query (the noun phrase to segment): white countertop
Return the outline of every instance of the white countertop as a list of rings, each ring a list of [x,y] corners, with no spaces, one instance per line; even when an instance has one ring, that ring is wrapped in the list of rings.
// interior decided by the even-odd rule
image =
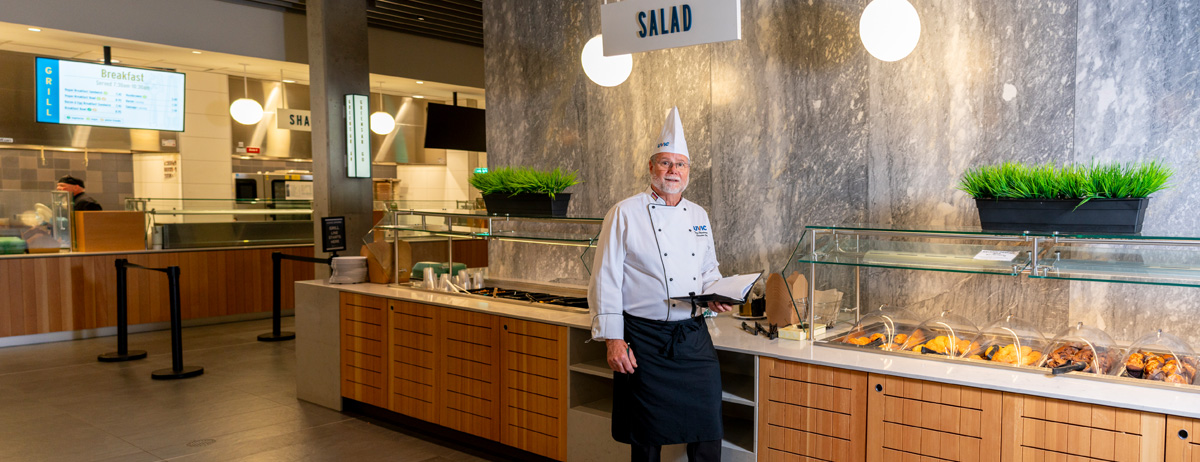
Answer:
[[[860,351],[816,344],[807,341],[771,340],[749,334],[740,329],[741,322],[725,314],[710,321],[712,339],[717,349],[799,362],[867,372],[1096,404],[1195,418],[1200,418],[1200,386],[1176,386],[1133,379],[1098,379],[1091,374],[1073,373],[1056,377],[1050,375],[1047,370],[974,364],[964,361],[930,359],[902,353],[891,354],[865,350]],[[531,303],[481,299],[451,294],[372,284],[331,285],[324,281],[304,281],[299,283],[382,297],[406,300],[584,329],[590,329],[590,314],[534,307]]]

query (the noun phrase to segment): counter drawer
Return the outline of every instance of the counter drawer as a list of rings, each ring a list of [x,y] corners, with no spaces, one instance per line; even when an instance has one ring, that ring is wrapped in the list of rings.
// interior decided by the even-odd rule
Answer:
[[[1004,426],[1005,441],[1011,442],[1006,451],[1014,462],[1054,460],[1061,454],[1070,454],[1086,461],[1140,462],[1141,461],[1164,461],[1164,452],[1166,419],[1164,415],[1061,400],[1008,393],[1004,396],[1006,412]]]
[[[1001,431],[1003,396],[1001,392],[918,380],[871,374],[869,378],[867,460],[904,460],[915,456],[955,461],[999,462],[1001,458]]]
[[[1166,431],[1166,462],[1200,462],[1200,433],[1200,420],[1172,416],[1168,416]]]
[[[380,326],[385,323],[384,312],[387,308],[387,301],[381,298],[344,292],[340,292],[340,302],[342,309],[343,319],[350,319]]]
[[[759,358],[759,379],[760,395],[758,454],[766,460],[796,460],[863,461],[865,457],[867,407],[867,374],[863,373],[765,358]]]

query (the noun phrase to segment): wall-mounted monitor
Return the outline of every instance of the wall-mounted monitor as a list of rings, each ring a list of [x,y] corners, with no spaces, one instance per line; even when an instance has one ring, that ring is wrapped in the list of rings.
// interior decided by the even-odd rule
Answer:
[[[38,57],[36,61],[37,91],[37,122],[48,123],[172,131],[184,131],[185,74],[181,73]]]
[[[485,110],[476,108],[429,103],[427,111],[425,142],[425,148],[449,149],[482,152],[486,152],[486,135]]]

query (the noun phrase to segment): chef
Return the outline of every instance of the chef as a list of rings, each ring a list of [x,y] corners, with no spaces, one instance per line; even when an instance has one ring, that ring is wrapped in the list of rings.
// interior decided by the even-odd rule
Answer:
[[[612,420],[613,439],[631,445],[631,461],[658,461],[662,445],[687,443],[688,461],[719,461],[722,437],[720,368],[701,308],[671,298],[703,293],[705,288],[720,279],[709,218],[703,208],[681,197],[689,181],[690,158],[677,108],[671,109],[649,161],[650,188],[619,203],[606,213],[599,238],[589,289],[593,339],[606,341],[608,363],[614,372],[614,398]],[[730,305],[716,304],[707,307],[719,313],[732,309]]]
[[[70,192],[73,196],[73,211],[98,211],[102,210],[101,205],[89,195],[85,193],[84,182],[78,178],[69,175],[61,177],[57,182],[56,190]]]

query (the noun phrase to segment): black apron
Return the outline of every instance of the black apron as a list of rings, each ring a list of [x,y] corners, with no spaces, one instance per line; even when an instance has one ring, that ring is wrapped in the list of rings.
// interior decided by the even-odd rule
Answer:
[[[624,317],[624,336],[632,351],[638,366],[633,374],[614,373],[614,398],[612,420],[612,436],[618,442],[648,446],[655,446],[717,440],[723,438],[720,366],[704,317],[698,317],[677,321],[658,321],[632,316],[626,313]]]

